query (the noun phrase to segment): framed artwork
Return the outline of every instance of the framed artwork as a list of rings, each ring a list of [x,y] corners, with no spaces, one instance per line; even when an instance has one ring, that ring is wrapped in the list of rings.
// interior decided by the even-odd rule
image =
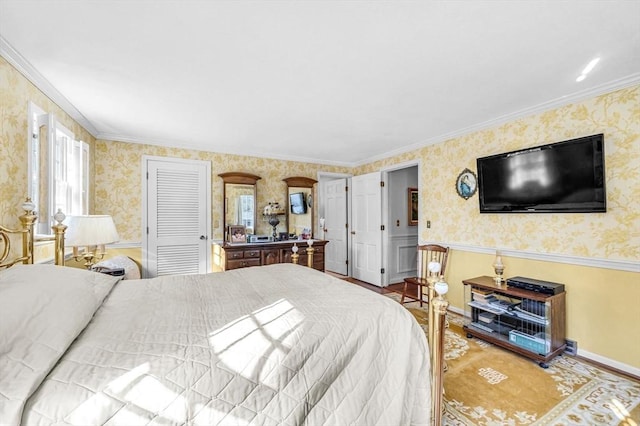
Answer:
[[[419,211],[418,210],[418,188],[408,188],[408,226],[417,226],[418,224]]]
[[[247,242],[245,226],[239,225],[229,225],[229,239],[231,243],[245,243]]]
[[[457,194],[466,200],[475,194],[477,187],[477,178],[474,172],[466,168],[457,176],[456,185],[455,183]]]

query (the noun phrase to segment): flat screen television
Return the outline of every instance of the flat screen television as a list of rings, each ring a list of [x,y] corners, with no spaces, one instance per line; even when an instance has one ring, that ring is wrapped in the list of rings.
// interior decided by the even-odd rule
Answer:
[[[603,134],[589,136],[481,158],[477,159],[479,203],[481,213],[516,213],[531,212],[535,213],[564,212],[606,212],[605,170],[604,139]]]
[[[307,211],[307,206],[305,198],[305,194],[301,192],[296,193],[290,193],[290,209],[292,214],[305,214]]]

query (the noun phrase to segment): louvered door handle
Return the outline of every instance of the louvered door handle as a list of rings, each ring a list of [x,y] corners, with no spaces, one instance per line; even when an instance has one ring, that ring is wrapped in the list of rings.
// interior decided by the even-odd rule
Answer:
[[[204,235],[202,235],[198,238],[201,240],[205,240],[208,238]]]

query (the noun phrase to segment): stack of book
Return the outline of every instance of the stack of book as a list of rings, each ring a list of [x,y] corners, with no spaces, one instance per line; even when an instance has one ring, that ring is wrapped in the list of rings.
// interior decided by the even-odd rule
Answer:
[[[496,317],[496,314],[489,312],[484,311],[486,312],[480,312],[478,315],[478,320],[485,323],[489,324],[493,322]]]
[[[472,294],[472,300],[485,304],[491,303],[492,301],[496,299],[492,291],[478,288],[472,288],[471,292]]]

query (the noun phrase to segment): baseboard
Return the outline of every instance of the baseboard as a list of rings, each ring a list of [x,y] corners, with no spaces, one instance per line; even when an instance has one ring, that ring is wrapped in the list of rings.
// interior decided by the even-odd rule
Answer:
[[[577,356],[593,363],[620,373],[627,375],[636,380],[640,381],[640,369],[593,353],[579,349],[578,348]]]
[[[456,307],[450,306],[449,305],[448,311],[452,312],[464,317],[465,315],[465,311],[462,309]]]

